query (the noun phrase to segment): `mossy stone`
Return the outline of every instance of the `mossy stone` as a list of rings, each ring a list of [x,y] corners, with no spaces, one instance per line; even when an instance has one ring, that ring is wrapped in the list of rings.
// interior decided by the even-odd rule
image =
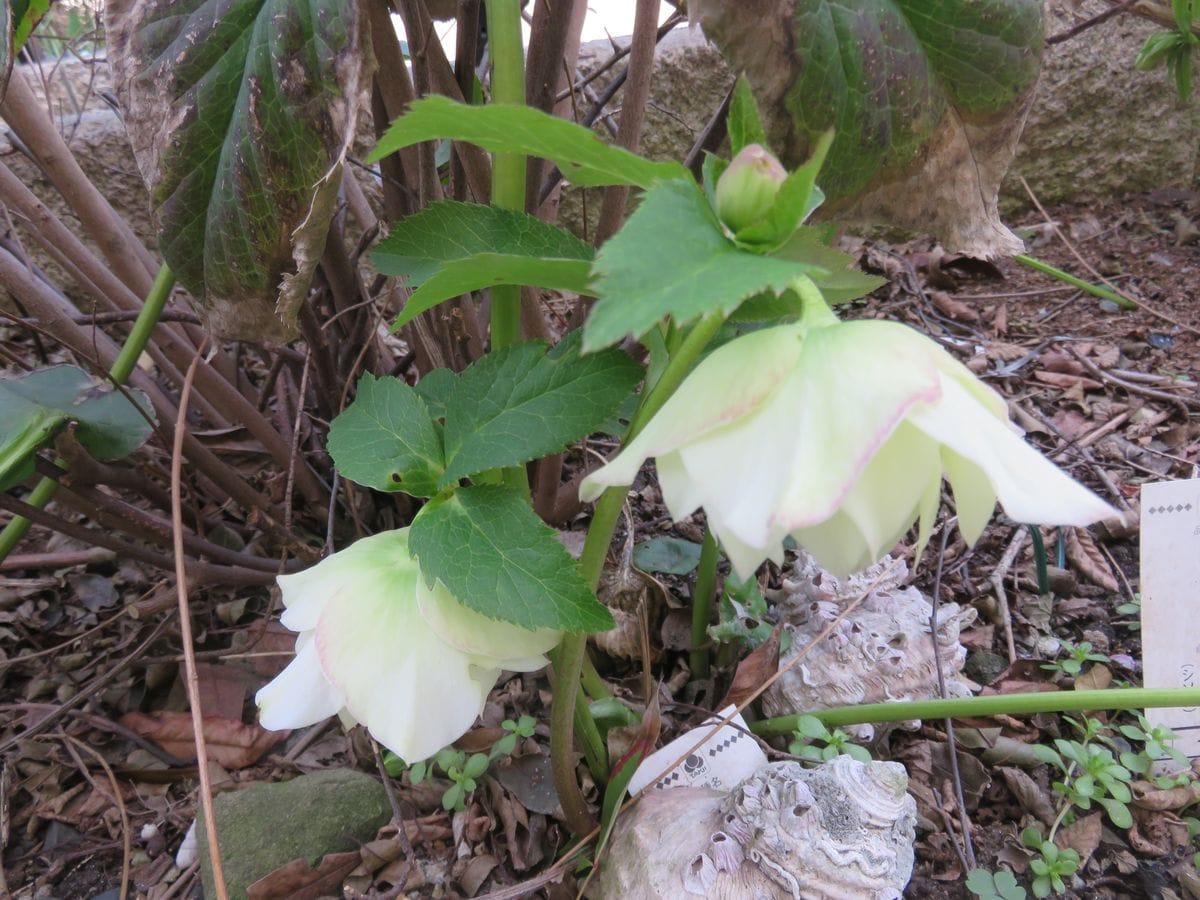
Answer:
[[[334,769],[303,775],[286,782],[256,784],[243,790],[221,794],[213,800],[226,884],[230,898],[246,898],[248,886],[291,860],[302,858],[312,864],[328,853],[351,851],[374,838],[379,828],[388,822],[392,813],[385,789],[377,780],[363,773],[347,769]],[[196,828],[205,897],[216,897],[208,853],[203,815]]]

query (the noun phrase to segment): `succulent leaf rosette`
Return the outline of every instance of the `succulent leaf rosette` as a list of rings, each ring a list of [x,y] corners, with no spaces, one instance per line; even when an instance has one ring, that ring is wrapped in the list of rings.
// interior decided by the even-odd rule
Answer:
[[[474,723],[502,670],[533,672],[547,663],[544,653],[559,643],[561,632],[549,629],[533,631],[486,617],[460,604],[439,581],[429,587],[408,547],[408,528],[368,536],[300,573],[278,576],[284,607],[281,623],[298,633],[295,659],[256,695],[261,724],[268,729],[302,728],[337,713],[363,724],[379,742],[410,763],[423,760],[460,737]]]
[[[644,460],[654,456],[665,503],[676,520],[702,508],[740,578],[749,578],[766,558],[782,563],[784,539],[790,535],[830,571],[841,576],[866,567],[885,555],[919,520],[919,550],[925,546],[937,512],[943,475],[953,490],[961,533],[970,544],[978,538],[999,500],[1008,515],[1021,523],[1084,526],[1118,512],[1065,474],[1023,440],[1021,433],[1009,420],[1005,401],[929,338],[900,323],[872,320],[839,322],[810,281],[795,284],[804,306],[801,321],[747,333],[718,348],[699,364],[657,414],[614,459],[584,480],[580,496],[591,500],[606,487],[631,484]]]

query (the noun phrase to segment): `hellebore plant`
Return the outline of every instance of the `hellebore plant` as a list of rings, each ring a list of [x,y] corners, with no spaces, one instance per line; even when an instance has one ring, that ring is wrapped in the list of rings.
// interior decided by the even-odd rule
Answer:
[[[828,569],[841,576],[875,563],[919,520],[919,550],[926,544],[938,508],[943,474],[953,488],[961,531],[969,544],[979,537],[998,499],[1011,517],[1023,523],[1084,525],[1118,513],[1059,470],[1026,443],[1008,419],[1006,402],[933,341],[902,324],[883,321],[838,321],[810,280],[801,278],[794,286],[804,305],[800,322],[744,334],[714,351],[692,373],[649,424],[611,462],[586,478],[580,496],[592,500],[604,486],[630,485],[644,460],[654,456],[665,502],[675,519],[685,518],[701,506],[739,576],[748,579],[766,558],[782,563],[784,538],[790,535]]]
[[[532,631],[482,616],[458,603],[440,581],[429,587],[408,547],[408,528],[365,537],[307,570],[278,578],[285,610],[281,624],[298,633],[295,660],[256,695],[262,725],[269,729],[301,728],[338,713],[363,724],[379,742],[407,761],[423,760],[460,737],[476,719],[502,670],[530,672],[546,665],[545,653],[558,643],[562,633],[549,629]]]

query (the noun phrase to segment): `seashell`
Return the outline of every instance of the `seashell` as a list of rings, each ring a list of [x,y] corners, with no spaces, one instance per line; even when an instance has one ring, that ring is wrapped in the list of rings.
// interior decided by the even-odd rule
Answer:
[[[845,606],[866,592],[868,597],[824,640],[819,642],[798,665],[784,674],[762,697],[765,714],[777,717],[837,706],[910,699],[925,699],[938,695],[937,662],[930,633],[931,603],[917,588],[902,586],[909,572],[903,560],[889,558],[842,581],[820,568],[811,558],[801,552],[791,578],[785,580],[783,588],[772,597],[777,614],[791,636],[791,653],[798,653],[831,623]],[[936,643],[949,696],[969,696],[974,685],[960,677],[967,653],[959,640],[960,630],[972,624],[977,614],[973,608],[945,602],[939,604]],[[863,726],[859,737],[869,740],[874,730]],[[781,668],[787,665],[790,654],[780,659]]]
[[[811,770],[796,762],[769,763],[728,794],[697,788],[675,788],[647,793],[632,812],[619,820],[589,895],[595,900],[662,900],[695,896],[726,900],[860,900],[888,900],[900,897],[912,873],[916,804],[906,792],[907,777],[903,767],[891,762],[862,763],[841,755]]]

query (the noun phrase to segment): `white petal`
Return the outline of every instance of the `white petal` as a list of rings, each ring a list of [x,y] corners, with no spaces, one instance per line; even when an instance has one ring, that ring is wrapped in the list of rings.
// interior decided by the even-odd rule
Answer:
[[[844,578],[851,573],[865,568],[877,561],[854,521],[850,517],[839,511],[823,523],[794,531],[792,535],[800,545],[810,552],[820,565],[839,578]]]
[[[786,325],[761,330],[741,336],[718,348],[702,361],[640,433],[609,463],[587,477],[581,486],[580,496],[585,502],[595,499],[604,487],[632,483],[643,461],[679,448],[712,430],[746,416],[767,399],[796,364],[801,348],[801,333],[796,326]]]
[[[693,479],[684,465],[679,452],[670,452],[658,456],[655,462],[659,483],[664,502],[673,519],[678,521],[690,515],[703,505],[705,497],[705,485],[700,481]]]
[[[768,559],[781,566],[784,556],[783,541],[787,532],[771,532],[764,543],[759,545],[750,545],[743,542],[736,533],[721,527],[710,520],[710,526],[717,537],[738,578],[744,581],[753,576],[764,561]]]
[[[812,330],[796,372],[784,389],[794,394],[799,417],[796,427],[799,436],[791,466],[792,479],[783,496],[778,521],[792,531],[825,522],[841,505],[870,462],[913,406],[935,402],[940,392],[938,372],[922,344],[911,341],[911,329],[896,323],[860,320]]]
[[[1061,471],[1025,442],[1009,425],[986,410],[959,384],[949,379],[943,381],[944,393],[940,403],[914,410],[909,421],[984,472],[1008,515],[1016,521],[1031,524],[1052,524],[1082,526],[1118,514],[1115,509]]]
[[[941,464],[936,443],[908,424],[901,423],[884,446],[868,464],[843,503],[842,511],[855,522],[866,543],[873,562],[883,556],[908,532],[919,513],[919,508],[928,491],[930,483],[941,486]]]
[[[533,671],[547,664],[545,653],[559,643],[562,632],[551,629],[529,630],[510,623],[488,618],[458,602],[439,580],[430,589],[423,578],[417,578],[416,595],[421,615],[433,632],[450,647],[476,658],[477,664],[514,671]]]
[[[396,582],[386,593],[342,596],[328,606],[318,625],[316,643],[325,675],[344,692],[346,709],[382,743],[410,763],[424,759],[461,736],[476,719],[498,675],[498,669],[482,669],[472,664],[471,658],[444,643],[421,616],[415,594],[417,574],[415,567],[407,584]]]
[[[342,588],[360,584],[372,586],[378,574],[397,568],[416,567],[407,549],[407,528],[380,533],[361,539],[303,571],[277,577],[285,609],[280,621],[293,632],[314,629],[326,605]]]
[[[959,531],[968,545],[974,545],[994,513],[996,502],[996,493],[986,473],[976,465],[948,448],[942,450],[942,458],[946,476],[950,483],[954,496]]]
[[[297,638],[297,654],[288,666],[270,682],[258,691],[255,697],[261,725],[268,730],[279,730],[304,727],[314,724],[338,712],[344,704],[342,693],[324,676],[311,633],[304,633]]]

